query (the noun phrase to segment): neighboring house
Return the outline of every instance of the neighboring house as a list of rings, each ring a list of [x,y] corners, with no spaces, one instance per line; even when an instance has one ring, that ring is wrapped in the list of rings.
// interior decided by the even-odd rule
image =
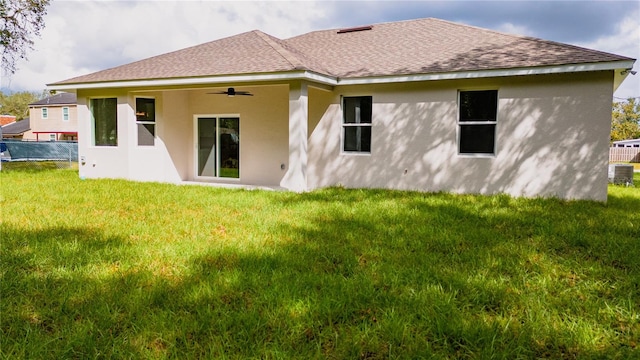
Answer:
[[[50,89],[78,93],[80,175],[89,178],[123,178],[145,181],[180,182],[191,181],[269,186],[301,191],[336,185],[359,187],[490,194],[505,193],[517,196],[548,196],[606,201],[612,94],[633,67],[635,59],[579,47],[522,36],[515,36],[436,19],[420,19],[354,28],[316,31],[284,40],[253,31],[52,84]]]
[[[29,104],[29,111],[31,122],[31,132],[26,134],[24,139],[43,141],[74,140],[78,140],[78,126],[77,115],[76,94],[72,93],[60,93]]]
[[[633,139],[629,140],[625,140],[617,141],[613,142],[612,147],[621,148],[640,148],[640,139]]]
[[[15,121],[2,126],[1,129],[2,139],[22,139],[24,135],[30,132],[30,121],[29,117],[19,121]]]
[[[16,121],[16,116],[10,115],[0,115],[0,126],[3,126],[12,123]]]

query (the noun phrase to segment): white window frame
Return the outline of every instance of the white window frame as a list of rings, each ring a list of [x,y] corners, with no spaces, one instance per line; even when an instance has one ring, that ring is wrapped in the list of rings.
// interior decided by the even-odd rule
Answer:
[[[43,107],[42,109],[41,107],[41,118],[44,119],[48,119],[48,109],[47,107]]]
[[[484,158],[495,158],[498,150],[497,137],[498,120],[499,110],[499,91],[495,88],[480,88],[478,89],[464,89],[458,90],[457,99],[457,112],[456,116],[457,124],[457,155],[461,157]],[[465,92],[472,92],[476,91],[496,91],[496,121],[460,121],[461,98],[461,94]],[[494,125],[493,150],[491,153],[460,153],[462,136],[462,126],[466,126],[469,125]]]
[[[101,96],[99,97],[93,97],[87,98],[87,106],[89,111],[91,132],[91,146],[94,147],[107,149],[110,148],[118,148],[120,145],[119,141],[118,126],[119,117],[118,114],[118,110],[119,100],[117,96]],[[92,101],[100,99],[116,99],[116,145],[96,145],[95,131],[96,127],[94,115],[92,107]]]
[[[372,141],[373,137],[373,108],[374,100],[371,94],[365,95],[341,95],[340,99],[341,113],[340,112],[341,120],[341,137],[340,152],[342,155],[359,156],[371,156],[372,151],[373,147]],[[370,97],[372,109],[371,110],[371,123],[345,123],[345,98],[363,98],[365,97]],[[346,151],[344,147],[345,147],[345,131],[347,127],[367,127],[371,128],[370,149],[369,151],[364,151],[352,150]]]
[[[68,121],[70,120],[69,113],[69,107],[62,107],[62,120],[64,121]]]
[[[56,134],[52,133],[50,134],[49,135],[49,141],[56,141],[57,139]]]
[[[156,147],[157,131],[157,101],[156,97],[150,96],[134,96],[134,112],[136,127],[136,137],[135,135],[136,146],[143,147]],[[154,121],[138,121],[136,113],[137,113],[137,99],[150,99],[154,100]],[[138,125],[154,125],[153,145],[140,145],[139,142]]]

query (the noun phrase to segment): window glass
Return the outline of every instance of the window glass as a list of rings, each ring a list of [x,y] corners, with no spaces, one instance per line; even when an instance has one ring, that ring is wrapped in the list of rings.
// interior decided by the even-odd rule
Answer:
[[[370,142],[371,136],[371,127],[345,127],[344,136],[344,151],[354,151],[371,152],[371,146]]]
[[[138,146],[153,146],[155,143],[155,99],[151,98],[136,98],[136,118],[138,134]]]
[[[460,153],[469,154],[477,153],[490,154],[494,153],[495,124],[489,125],[461,125],[460,130],[461,134],[460,149]]]
[[[48,108],[43,108],[41,109],[42,119],[47,119],[48,117]]]
[[[155,122],[155,99],[151,98],[136,98],[136,121]]]
[[[488,91],[468,91],[460,93],[460,121],[496,121],[497,105],[497,91],[493,90]]]
[[[150,146],[154,145],[155,133],[155,124],[145,124],[137,123],[138,137],[138,145],[141,146],[147,145]]]
[[[240,132],[239,117],[212,117],[208,118],[202,117],[197,119],[197,147],[198,155],[197,160],[198,176],[218,177],[227,178],[239,178],[240,161],[239,150]]]
[[[368,96],[364,97],[344,97],[344,123],[371,123],[372,101],[372,97]]]
[[[345,97],[343,100],[343,151],[348,152],[358,152],[369,153],[371,150],[371,144],[372,104],[372,96],[363,96],[361,97]]]
[[[63,107],[62,109],[63,117],[63,121],[68,121],[69,119],[69,108],[67,107]]]
[[[461,91],[459,101],[459,154],[495,154],[495,140],[497,113],[497,90],[486,90],[484,91]]]
[[[117,98],[101,98],[99,99],[91,99],[91,111],[94,129],[94,146],[117,146]]]

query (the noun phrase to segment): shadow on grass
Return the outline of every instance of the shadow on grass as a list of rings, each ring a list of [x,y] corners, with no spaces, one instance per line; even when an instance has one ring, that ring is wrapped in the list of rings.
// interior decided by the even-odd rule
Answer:
[[[135,274],[120,276],[98,272],[102,268],[117,269],[120,260],[128,256],[126,245],[121,238],[105,236],[101,231],[85,227],[58,227],[42,229],[25,229],[3,224],[1,232],[2,240],[2,280],[0,286],[2,297],[0,312],[2,316],[2,336],[0,352],[6,358],[81,358],[98,356],[105,349],[115,345],[125,345],[120,351],[134,350],[124,344],[112,344],[106,335],[119,326],[117,312],[130,289],[120,286],[121,282],[134,283]]]
[[[2,227],[2,354],[7,357],[40,358],[132,357],[137,358],[298,357],[311,358],[407,358],[430,357],[475,358],[571,358],[630,357],[640,330],[632,321],[639,301],[637,215],[626,210],[627,206],[638,208],[638,200],[612,197],[608,205],[550,200],[522,200],[503,196],[485,197],[330,189],[307,194],[274,194],[272,200],[297,217],[272,223],[269,232],[276,243],[253,247],[215,246],[178,264],[166,263],[176,271],[163,271],[165,267],[148,265],[166,260],[149,258],[125,238],[111,237],[89,227],[34,229]],[[605,312],[604,307],[616,309],[612,315]]]
[[[570,202],[553,199],[514,199],[507,196],[486,197],[357,190],[330,189],[289,198],[291,207],[301,202],[311,209],[316,202],[319,210],[332,203],[337,210],[330,217],[321,211],[306,216],[307,227],[294,226],[298,239],[286,253],[297,253],[310,270],[321,264],[349,282],[369,284],[375,290],[359,309],[371,309],[379,321],[374,328],[381,328],[386,321],[405,324],[404,330],[415,329],[423,341],[414,339],[412,356],[425,356],[431,351],[444,346],[447,356],[466,357],[504,356],[511,357],[573,357],[626,356],[636,347],[640,326],[632,325],[639,302],[640,274],[640,235],[639,220],[640,198],[612,196],[608,205],[585,201]],[[379,343],[368,346],[360,342],[362,351],[384,357],[388,356],[387,349],[394,348],[405,354],[404,342],[391,342],[390,332],[382,331]],[[603,315],[602,307],[613,305],[627,312],[623,319],[613,314]],[[420,309],[401,315],[394,313],[393,309]],[[372,204],[379,194],[389,205]],[[351,295],[363,293],[354,283]]]

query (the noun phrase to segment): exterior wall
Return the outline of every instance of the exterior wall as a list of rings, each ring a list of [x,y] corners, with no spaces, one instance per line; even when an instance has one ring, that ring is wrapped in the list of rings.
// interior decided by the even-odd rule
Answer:
[[[288,85],[272,85],[274,86],[242,87],[256,95],[252,97],[238,96],[231,98],[223,95],[209,94],[220,89],[143,91],[115,90],[78,91],[79,140],[79,156],[85,158],[85,163],[80,162],[80,176],[90,178],[124,178],[143,181],[178,182],[195,180],[195,152],[194,117],[199,116],[237,114],[240,119],[240,179],[211,179],[206,181],[270,186],[278,186],[285,173],[281,165],[288,169]],[[90,97],[118,97],[118,147],[96,147],[91,145],[93,140],[91,118],[88,105]],[[134,110],[136,96],[156,98],[156,137],[154,146],[138,146],[136,121]]]
[[[331,91],[308,87],[308,164],[306,169],[308,189],[337,185],[359,187],[488,194],[507,193],[516,196],[552,196],[607,201],[607,171],[613,73],[608,71],[572,75],[568,74],[418,83],[369,85],[336,87]],[[237,96],[232,98],[211,93],[221,89],[165,89],[150,91],[130,89],[82,90],[78,92],[79,145],[80,175],[84,177],[125,178],[144,181],[178,182],[196,180],[194,119],[198,116],[237,115],[240,119],[240,179],[209,179],[205,181],[279,187],[290,167],[289,138],[289,85],[241,86],[256,95],[252,97]],[[496,154],[491,156],[466,156],[458,154],[458,90],[498,89],[498,115],[496,131]],[[342,123],[341,96],[360,96],[373,95],[372,149],[370,154],[346,154],[341,151]],[[118,97],[118,147],[92,147],[91,117],[87,105],[90,97]],[[154,146],[138,146],[134,111],[136,95],[156,98],[156,140]]]
[[[23,140],[36,140],[36,134],[34,134],[32,130],[28,130],[20,136],[16,136],[16,138],[20,138]]]
[[[240,119],[240,176],[239,183],[246,184],[278,187],[289,165],[288,160],[289,155],[288,144],[288,119],[289,115],[288,104],[289,87],[285,85],[251,87],[241,87],[252,92],[256,96],[236,96],[232,98],[217,94],[207,94],[216,91],[208,90],[192,90],[189,96],[190,102],[188,124],[181,123],[191,129],[190,135],[184,145],[189,145],[189,169],[195,169],[195,149],[193,124],[195,115],[236,114]],[[186,180],[193,180],[195,176],[195,170],[191,170]],[[233,179],[224,179],[223,182],[233,182]],[[285,169],[280,168],[283,163]]]
[[[63,140],[67,137],[62,134],[57,134],[54,132],[77,132],[78,126],[78,121],[77,108],[75,104],[59,105],[37,106],[30,107],[29,112],[31,131],[25,134],[24,139],[46,141],[50,140],[50,134],[56,134],[56,140]],[[63,120],[63,107],[69,108],[69,120]],[[42,119],[42,107],[47,108],[48,115],[46,119]]]
[[[190,167],[193,162],[191,158],[193,151],[193,145],[192,141],[193,133],[190,105],[190,92],[175,90],[164,92],[162,98],[163,102],[162,109],[162,119],[157,126],[157,143],[163,143],[166,149],[167,157],[164,167],[164,179],[169,182],[178,182],[182,180],[190,179],[193,172]]]
[[[133,113],[129,103],[129,96],[125,90],[106,89],[108,90],[79,90],[77,94],[78,128],[78,138],[79,174],[81,178],[129,178],[129,137],[127,129],[129,118]],[[118,146],[108,147],[97,147],[93,145],[93,133],[89,105],[91,97],[117,97],[117,110]]]
[[[428,191],[448,191],[462,193],[506,193],[516,196],[552,196],[607,201],[607,155],[609,135],[613,76],[611,72],[595,72],[572,75],[552,75],[390,85],[340,87],[335,89],[333,98],[325,105],[312,102],[313,112],[325,107],[324,113],[310,134],[308,183],[310,189],[340,184],[349,187],[389,188]],[[457,144],[458,90],[476,90],[498,89],[498,114],[496,134],[496,152],[494,156],[478,157],[459,155]],[[341,153],[342,112],[340,108],[340,96],[373,95],[372,154],[357,155]]]

